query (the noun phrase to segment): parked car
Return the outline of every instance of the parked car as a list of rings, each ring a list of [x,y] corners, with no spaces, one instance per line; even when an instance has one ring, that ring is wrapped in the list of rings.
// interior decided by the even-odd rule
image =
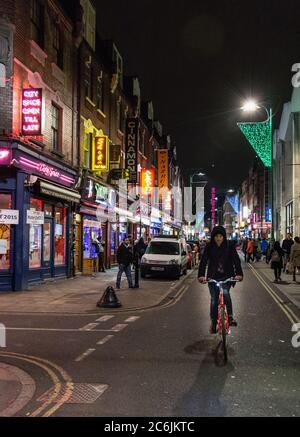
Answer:
[[[163,236],[165,237],[156,237],[152,239],[148,246],[144,255],[141,260],[141,275],[143,279],[148,275],[161,274],[165,276],[172,277],[179,279],[182,274],[187,274],[188,260],[187,246],[184,239],[173,238]]]

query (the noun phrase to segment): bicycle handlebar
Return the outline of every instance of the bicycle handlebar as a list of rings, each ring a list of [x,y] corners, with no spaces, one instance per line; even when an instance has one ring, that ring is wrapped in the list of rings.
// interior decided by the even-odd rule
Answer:
[[[219,281],[212,279],[208,279],[207,283],[208,282],[209,283],[213,283],[222,285],[227,283],[230,282],[241,282],[238,280],[233,279],[235,278],[230,278],[224,281]]]

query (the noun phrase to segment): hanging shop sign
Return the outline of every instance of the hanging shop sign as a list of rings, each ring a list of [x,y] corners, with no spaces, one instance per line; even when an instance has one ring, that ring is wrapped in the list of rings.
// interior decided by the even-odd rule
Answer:
[[[22,136],[36,136],[41,135],[42,113],[42,89],[23,89],[22,94]]]
[[[109,150],[110,159],[109,159],[111,164],[119,164],[121,159],[121,146],[119,145],[110,145],[110,152]]]
[[[154,186],[154,177],[155,179],[154,169],[142,169],[141,172],[141,189],[142,195],[148,196],[153,194]]]
[[[138,177],[138,153],[139,131],[139,122],[137,118],[128,118],[126,121],[125,146],[125,166],[130,172],[130,177],[128,181],[132,183],[137,183]]]
[[[166,189],[168,189],[169,184],[168,165],[168,149],[160,149],[162,150],[157,150],[158,156],[158,184],[159,190]]]
[[[38,225],[43,225],[44,223],[44,212],[42,211],[31,210],[27,210],[27,215],[26,222],[27,224]]]
[[[1,209],[0,209],[0,224],[5,224],[9,225],[14,224],[19,224],[19,210]]]
[[[109,140],[108,136],[102,135],[104,136],[101,136],[95,137],[95,140],[93,144],[92,157],[92,170],[95,171],[108,171],[109,166],[108,153],[108,148]]]
[[[214,186],[211,190],[211,210],[212,224],[212,228],[214,228],[216,224],[216,189]]]
[[[171,211],[172,209],[172,194],[171,190],[168,190],[168,191],[164,200],[164,210],[167,211]]]
[[[91,179],[87,178],[85,182],[85,185],[83,195],[84,199],[97,203],[100,203],[107,202],[109,195],[109,189],[105,186],[99,183],[98,183]]]

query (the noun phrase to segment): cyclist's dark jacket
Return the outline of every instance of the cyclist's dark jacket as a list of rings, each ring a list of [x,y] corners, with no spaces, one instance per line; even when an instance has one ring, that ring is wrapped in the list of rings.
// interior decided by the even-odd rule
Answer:
[[[211,242],[206,246],[199,266],[198,277],[206,277],[210,279],[223,280],[236,276],[243,276],[243,273],[240,259],[236,250],[235,245],[228,241],[226,235],[226,231],[221,225],[213,229],[211,236]],[[217,234],[223,235],[224,241],[219,248],[213,239]],[[207,265],[208,263],[208,269],[207,274],[205,274]]]

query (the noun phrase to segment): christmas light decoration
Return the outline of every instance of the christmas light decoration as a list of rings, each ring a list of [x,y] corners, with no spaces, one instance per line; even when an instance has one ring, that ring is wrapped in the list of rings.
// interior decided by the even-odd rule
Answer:
[[[263,163],[267,167],[272,168],[272,118],[271,118],[265,122],[256,122],[237,123],[240,129]]]

